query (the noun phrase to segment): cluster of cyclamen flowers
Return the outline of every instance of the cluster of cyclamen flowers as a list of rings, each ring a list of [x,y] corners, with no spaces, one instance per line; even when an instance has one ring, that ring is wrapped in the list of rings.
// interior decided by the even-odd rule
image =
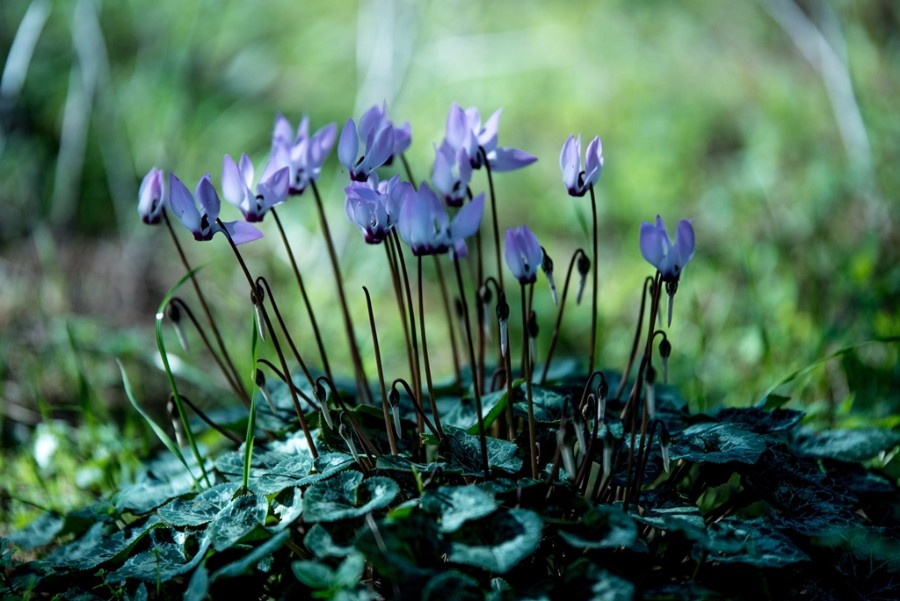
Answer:
[[[415,397],[422,389],[413,305],[406,282],[407,304],[401,299],[400,264],[405,278],[405,263],[397,239],[402,239],[418,262],[421,338],[433,419],[437,420],[433,395],[421,303],[421,256],[449,254],[455,264],[466,328],[469,321],[458,261],[470,255],[466,240],[479,233],[486,203],[485,193],[472,194],[472,173],[483,168],[487,174],[493,223],[496,270],[492,276],[483,277],[481,237],[478,243],[477,299],[481,310],[489,282],[498,290],[498,314],[501,330],[500,353],[507,377],[511,372],[505,333],[508,316],[500,260],[500,246],[492,173],[512,171],[528,166],[538,159],[522,150],[498,146],[499,109],[483,122],[477,108],[463,109],[454,103],[447,117],[445,138],[436,146],[430,182],[414,183],[404,153],[413,142],[409,122],[399,126],[390,120],[385,105],[373,107],[358,122],[348,119],[338,137],[336,124],[329,124],[310,135],[308,117],[304,116],[296,132],[284,116],[276,117],[269,159],[258,179],[251,159],[244,153],[238,161],[225,154],[221,171],[221,195],[241,211],[244,220],[224,222],[219,217],[222,202],[209,174],[202,175],[193,192],[174,174],[153,167],[140,187],[138,211],[145,224],[165,222],[178,245],[165,211],[169,210],[198,241],[210,241],[217,232],[226,235],[261,305],[260,278],[254,281],[235,246],[258,239],[264,234],[254,225],[272,211],[287,249],[318,340],[318,329],[287,239],[275,209],[289,197],[313,190],[329,249],[361,396],[371,398],[349,317],[338,264],[316,184],[328,156],[337,142],[337,156],[350,178],[345,190],[345,213],[369,244],[386,244],[407,341]],[[654,223],[641,224],[639,245],[644,258],[655,268],[653,313],[658,310],[660,284],[665,281],[669,299],[669,317],[680,274],[694,253],[694,232],[690,221],[681,220],[673,243],[659,215]],[[583,282],[591,263],[598,260],[597,211],[594,190],[605,163],[599,136],[589,141],[583,159],[581,137],[569,136],[560,153],[561,178],[569,195],[577,197],[590,193],[593,212],[593,247],[591,256],[580,250],[579,269]],[[535,283],[540,268],[548,275],[556,302],[551,260],[526,224],[507,229],[502,253],[509,270],[522,287],[523,328],[527,331],[532,306],[526,304],[526,286]],[[480,417],[480,393],[484,385],[483,358],[475,359],[471,333],[467,331],[470,366],[475,380],[473,387]],[[598,292],[595,266],[593,273],[593,303],[588,375],[594,372]],[[383,180],[378,170],[400,162],[405,169],[405,180],[399,173]],[[524,358],[523,363],[531,408],[532,359]],[[321,339],[318,345],[325,372],[331,377]],[[536,470],[533,426],[531,427],[532,471]],[[238,377],[232,366],[229,381],[238,390]],[[219,351],[230,365],[226,348],[219,339]],[[295,350],[312,386],[314,381]],[[305,424],[297,403],[299,420]]]

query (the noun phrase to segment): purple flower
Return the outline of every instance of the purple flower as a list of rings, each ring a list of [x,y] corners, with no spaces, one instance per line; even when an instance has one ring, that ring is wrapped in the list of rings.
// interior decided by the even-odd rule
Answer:
[[[372,173],[368,182],[353,182],[345,190],[347,198],[345,207],[348,218],[361,230],[368,244],[380,244],[393,228],[399,218],[401,208],[407,196],[415,196],[416,192],[411,184],[399,181],[398,175],[385,182],[379,182],[376,174]]]
[[[252,185],[254,177],[254,168],[248,156],[244,153],[238,166],[229,154],[224,156],[222,174],[223,195],[227,201],[234,205],[241,211],[248,222],[257,222],[262,221],[266,212],[273,207],[283,202],[287,198],[289,187],[289,166],[284,166],[276,170],[277,164],[274,159],[269,162],[258,185],[256,195],[252,191]]]
[[[335,124],[328,124],[309,136],[309,118],[304,114],[295,136],[288,120],[282,115],[277,115],[272,140],[271,160],[276,170],[286,166],[289,170],[290,194],[296,195],[301,194],[310,183],[318,180],[323,162],[335,143],[337,129]]]
[[[510,270],[521,284],[535,283],[537,272],[542,266],[543,251],[535,236],[525,224],[515,228],[509,228],[506,233],[506,243],[504,253],[505,260]]]
[[[658,214],[655,225],[645,222],[641,223],[640,236],[640,246],[643,257],[661,273],[663,282],[677,282],[683,269],[693,256],[695,245],[694,231],[691,222],[687,220],[680,221],[676,229],[675,243],[673,244],[667,234],[663,220]]]
[[[563,175],[563,182],[571,196],[582,197],[599,179],[603,165],[602,146],[599,136],[592,139],[587,148],[585,160],[585,169],[581,170],[581,136],[575,137],[571,134],[564,144],[560,156],[560,165]]]
[[[217,222],[220,207],[220,201],[215,189],[212,184],[208,173],[203,176],[198,183],[193,196],[184,184],[175,175],[170,173],[169,178],[169,205],[173,212],[187,229],[193,233],[195,240],[202,241],[211,240],[214,234],[224,229]],[[222,223],[227,232],[236,245],[252,241],[262,237],[262,233],[255,227],[243,221]],[[197,202],[201,205],[198,211]]]
[[[465,239],[476,233],[480,226],[484,204],[484,194],[480,194],[458,211],[451,223],[445,206],[428,185],[423,183],[416,194],[409,194],[404,198],[398,225],[400,237],[409,245],[415,256],[444,253],[452,248],[454,257],[464,257],[467,253]]]
[[[515,148],[497,147],[498,128],[501,109],[496,110],[482,126],[479,110],[473,107],[464,110],[454,102],[450,108],[447,120],[445,143],[456,152],[464,150],[474,170],[483,166],[482,149],[492,170],[498,172],[515,170],[527,166],[538,159],[532,155]]]
[[[160,223],[165,204],[165,199],[164,176],[163,171],[154,167],[145,175],[139,190],[139,197],[138,212],[143,222],[150,225],[155,225]]]
[[[472,173],[472,167],[465,149],[461,148],[456,152],[445,139],[440,147],[435,146],[435,152],[436,156],[432,174],[432,183],[435,189],[442,194],[446,203],[452,207],[461,207],[467,195],[468,187]]]
[[[385,102],[380,108],[376,106],[368,110],[361,118],[358,127],[351,117],[345,124],[338,143],[338,156],[340,161],[348,170],[352,181],[365,182],[375,169],[392,161],[394,157],[405,151],[411,145],[411,128],[408,122],[400,127],[395,126],[387,116],[387,107]],[[365,144],[363,154],[359,157],[360,141]]]

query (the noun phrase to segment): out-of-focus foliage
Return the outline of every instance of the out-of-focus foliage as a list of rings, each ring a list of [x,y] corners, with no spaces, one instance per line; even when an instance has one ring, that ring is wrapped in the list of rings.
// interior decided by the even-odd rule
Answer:
[[[387,100],[393,118],[414,124],[410,161],[418,178],[427,176],[451,101],[489,111],[502,106],[501,144],[526,149],[541,160],[522,172],[496,177],[502,227],[528,223],[563,270],[576,246],[589,247],[589,204],[564,193],[558,168],[558,151],[569,132],[602,136],[606,163],[598,186],[601,226],[601,365],[622,369],[628,354],[642,279],[650,272],[638,253],[638,225],[660,213],[666,220],[694,217],[698,253],[681,281],[672,331],[672,377],[695,406],[747,405],[787,375],[849,346],[900,335],[900,255],[896,228],[900,187],[900,122],[894,100],[900,96],[900,10],[891,0],[845,0],[663,3],[648,0],[589,2],[493,1],[230,2],[5,0],[0,6],[0,263],[0,361],[3,445],[24,441],[20,426],[124,406],[113,357],[152,367],[140,375],[141,396],[160,409],[167,395],[150,343],[153,312],[165,290],[184,273],[164,231],[140,225],[135,210],[139,178],[154,164],[193,182],[207,170],[219,181],[223,154],[247,152],[261,168],[276,112],[294,120],[309,112],[313,127],[358,116],[370,105]],[[900,372],[895,342],[866,344],[804,373],[784,389],[811,413],[832,422],[896,426]],[[326,163],[321,186],[337,242],[357,324],[366,324],[360,285],[388,293],[382,253],[366,246],[343,216],[344,176],[333,157]],[[234,335],[246,335],[251,325],[244,286],[223,241],[189,249]],[[303,197],[289,201],[282,212],[312,288],[313,303],[326,308],[335,301],[314,207]],[[291,285],[288,266],[270,228],[266,244],[248,249],[248,259],[284,289]],[[567,316],[559,355],[583,354],[590,324],[586,302]],[[545,350],[554,312],[545,285],[539,281],[536,303]],[[379,315],[383,348],[397,347],[401,334],[394,312]],[[206,406],[231,402],[195,377],[190,394]],[[449,364],[438,327],[428,333],[436,363]],[[339,318],[323,323],[327,339],[341,338]],[[299,324],[303,316],[298,302],[290,317]]]

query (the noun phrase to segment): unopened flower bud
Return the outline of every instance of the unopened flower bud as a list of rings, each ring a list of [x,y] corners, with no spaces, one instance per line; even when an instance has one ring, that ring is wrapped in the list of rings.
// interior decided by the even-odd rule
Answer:
[[[663,367],[663,371],[664,383],[668,384],[668,366],[669,358],[671,354],[671,343],[669,343],[668,339],[664,338],[661,342],[659,346],[659,351],[662,361]]]
[[[160,223],[165,204],[164,200],[165,194],[164,179],[162,170],[153,167],[144,178],[140,187],[139,196],[138,212],[143,222],[149,225],[155,225]]]
[[[558,305],[558,296],[553,273],[554,264],[552,259],[542,246],[543,255],[542,264],[542,269],[547,279],[550,286],[551,294],[554,305]]]
[[[265,386],[266,382],[266,379],[263,371],[259,369],[256,369],[254,375],[254,380],[257,386],[261,388]]]
[[[580,304],[586,284],[586,278],[591,268],[591,262],[587,255],[581,253],[578,260],[577,265],[580,277],[579,285],[576,297],[576,304]]]
[[[503,321],[507,320],[509,318],[510,308],[507,302],[505,293],[501,293],[499,297],[498,302],[496,309],[498,320]]]
[[[184,447],[186,443],[184,438],[184,434],[181,421],[173,395],[170,395],[166,405],[166,411],[171,423],[176,436],[176,442],[179,447]]]
[[[673,313],[674,297],[677,290],[678,280],[666,281],[667,303],[667,327],[670,327]]]
[[[645,377],[647,385],[646,392],[647,411],[650,419],[655,419],[656,414],[655,393],[655,383],[656,375],[655,370],[652,366],[648,366]]]
[[[181,311],[179,307],[176,303],[170,303],[167,307],[166,312],[173,325],[175,332],[180,344],[185,352],[189,352],[189,346],[185,331],[181,322]]]
[[[666,473],[670,473],[669,437],[669,434],[664,424],[661,424],[661,431],[659,437],[659,441],[663,464],[663,468]]]

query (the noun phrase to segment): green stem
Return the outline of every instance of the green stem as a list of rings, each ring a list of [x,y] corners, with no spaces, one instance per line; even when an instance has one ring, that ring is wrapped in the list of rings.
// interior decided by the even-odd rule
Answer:
[[[591,200],[593,224],[593,255],[592,278],[592,311],[591,324],[590,347],[588,373],[593,373],[595,362],[597,321],[598,305],[598,271],[599,267],[598,246],[598,222],[596,200],[593,184],[589,188]]]
[[[310,182],[312,187],[321,225],[334,275],[345,328],[351,353],[351,357],[354,367],[358,390],[361,398],[372,401],[372,394],[369,388],[368,383],[357,344],[343,286],[342,276],[337,256],[319,192],[315,182]]]
[[[177,237],[169,219],[166,211],[162,211],[163,219],[171,236],[183,265],[188,273],[196,294],[212,330],[222,356],[232,373],[235,380],[240,383],[241,379],[236,367],[227,350],[226,346],[219,330],[210,310],[207,302],[197,279],[195,275],[196,271],[191,268],[183,249]],[[244,390],[240,396],[249,405],[249,396]]]
[[[421,335],[423,360],[425,368],[426,380],[430,404],[434,420],[435,425],[439,433],[443,436],[443,431],[441,425],[436,403],[432,380],[427,344],[426,331],[424,315],[423,290],[422,263],[422,257],[418,255],[417,260],[418,284],[418,302],[419,320]]]
[[[397,446],[391,418],[384,378],[376,325],[370,295],[367,288],[363,285],[363,289],[366,297],[367,307],[374,348],[380,388],[382,399],[382,407],[386,431],[388,438],[391,454],[396,456],[398,453]]]
[[[556,346],[559,337],[563,315],[572,273],[579,254],[583,255],[584,251],[579,248],[574,252],[570,262],[561,295],[557,314],[557,318],[552,335],[547,358],[544,364],[540,381],[540,385],[544,385],[549,372],[550,365],[552,361]]]
[[[458,258],[454,262],[457,282],[461,301],[463,309],[463,315],[466,332],[466,339],[470,365],[472,365],[474,371],[475,359],[475,355],[471,332],[468,305],[466,298],[462,275]],[[482,454],[482,466],[486,478],[490,478],[485,430],[481,398],[479,387],[476,382],[473,387],[476,404],[477,418],[479,436]]]
[[[299,288],[303,302],[309,318],[316,342],[324,371],[329,378],[332,379],[332,374],[325,350],[316,318],[309,299],[293,252],[288,240],[280,219],[274,207],[270,211],[275,219],[275,220]]]
[[[529,450],[531,473],[533,479],[537,479],[538,475],[537,454],[535,424],[534,420],[533,397],[531,378],[531,363],[529,355],[529,339],[527,323],[528,311],[526,297],[527,299],[526,283],[521,284],[521,307],[523,330],[523,357],[526,385],[528,416]]]

